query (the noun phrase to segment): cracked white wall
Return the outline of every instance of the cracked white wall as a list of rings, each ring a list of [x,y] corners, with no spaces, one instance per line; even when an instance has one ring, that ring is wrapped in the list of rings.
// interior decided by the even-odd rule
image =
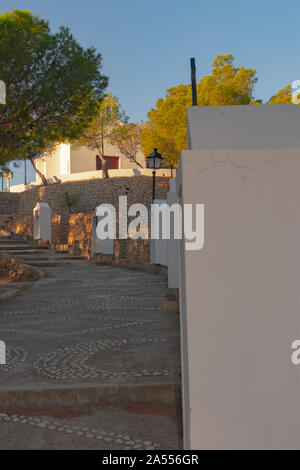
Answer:
[[[300,147],[288,148],[193,150],[182,152],[177,179],[177,187],[182,203],[205,203],[205,247],[199,252],[180,251],[180,287],[185,448],[194,449],[299,449],[300,419],[299,406],[300,368],[291,363],[291,343],[300,336]]]

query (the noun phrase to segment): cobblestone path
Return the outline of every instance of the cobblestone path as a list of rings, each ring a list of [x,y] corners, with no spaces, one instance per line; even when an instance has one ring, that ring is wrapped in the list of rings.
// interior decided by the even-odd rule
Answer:
[[[7,349],[7,364],[0,366],[0,395],[7,391],[75,388],[80,389],[111,386],[127,387],[180,384],[179,320],[176,313],[162,309],[168,292],[165,276],[106,266],[75,263],[70,265],[43,268],[46,276],[19,296],[0,303],[0,339],[5,341]],[[70,404],[69,414],[55,409],[55,404],[42,410],[21,402],[12,410],[2,409],[0,400],[0,448],[93,448],[97,449],[162,448],[178,448],[180,444],[180,426],[178,420],[178,409],[168,405],[136,406],[135,402],[92,407],[86,402],[79,405]]]

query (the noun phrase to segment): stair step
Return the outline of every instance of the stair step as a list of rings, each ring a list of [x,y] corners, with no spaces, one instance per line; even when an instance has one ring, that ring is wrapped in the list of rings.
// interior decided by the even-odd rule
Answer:
[[[43,267],[52,267],[64,265],[83,265],[89,264],[94,265],[95,263],[88,260],[79,255],[68,254],[68,252],[48,248],[45,244],[33,244],[31,240],[27,242],[22,239],[16,239],[7,237],[0,237],[0,253],[5,253],[12,257],[13,257],[22,261],[26,264],[40,268]]]
[[[18,244],[23,244],[25,243],[23,239],[18,240],[6,238],[1,238],[0,236],[0,245],[10,245],[15,244],[20,245]]]
[[[74,260],[82,260],[82,256],[64,254],[66,255],[54,254],[46,255],[48,254],[40,256],[36,255],[16,255],[15,258],[23,260],[27,263],[31,264],[32,261],[49,261]]]
[[[5,245],[0,243],[0,251],[15,250],[17,251],[22,250],[34,249],[37,250],[45,250],[45,247],[40,247],[37,245],[18,244],[7,244]]]
[[[10,250],[5,250],[5,254],[6,253],[12,256],[31,255],[51,255],[51,252],[53,251],[47,250],[37,250],[33,249],[25,250],[26,249],[22,250],[8,249]],[[55,251],[52,252],[56,253]]]
[[[32,266],[41,268],[42,267],[55,267],[65,265],[72,265],[76,266],[89,265],[97,265],[97,263],[81,258],[77,260],[68,259],[70,260],[64,260],[42,261],[43,260],[37,261],[31,261],[30,264]]]

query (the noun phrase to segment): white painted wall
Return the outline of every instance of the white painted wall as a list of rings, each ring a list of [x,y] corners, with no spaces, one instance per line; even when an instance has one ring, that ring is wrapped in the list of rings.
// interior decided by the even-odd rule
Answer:
[[[61,177],[59,176],[61,175],[69,175],[70,173],[70,144],[60,144],[59,148],[60,154],[60,174],[55,176]]]
[[[299,448],[300,421],[299,404],[300,382],[300,368],[291,364],[291,343],[300,337],[300,302],[299,291],[300,269],[300,149],[262,150],[249,150],[187,151],[182,153],[178,185],[182,188],[182,203],[205,203],[205,246],[200,252],[182,252],[180,289],[182,324],[183,358],[185,407],[185,447],[193,449],[276,449]]]
[[[45,153],[45,157],[41,157],[36,160],[37,168],[49,179],[66,179],[72,175],[86,173],[96,173],[100,178],[102,175],[102,171],[96,171],[96,156],[98,152],[95,150],[91,150],[87,147],[79,147],[75,145],[66,143],[62,143],[54,146],[51,150]],[[134,172],[144,171],[146,165],[144,153],[140,150],[137,152],[136,159],[138,163],[132,162],[122,154],[118,148],[108,142],[105,142],[104,149],[107,156],[119,156],[119,170],[110,170],[116,172],[123,170]],[[36,175],[36,182],[40,184],[40,178]]]
[[[139,176],[143,175],[144,176],[148,176],[152,177],[152,169],[119,169],[117,170],[108,170],[110,178],[127,177]],[[93,171],[77,173],[73,173],[68,175],[61,175],[60,178],[62,182],[75,181],[94,179],[102,179],[102,170],[99,171]],[[171,176],[171,169],[161,169],[156,171],[156,176]]]
[[[174,224],[177,222],[173,219],[171,219],[171,237],[168,243],[167,250],[168,258],[167,262],[168,270],[168,288],[178,288],[179,286],[179,241],[176,239],[174,239]],[[173,177],[170,181],[170,190],[167,194],[167,202],[170,207],[174,204],[177,204],[176,181]]]
[[[299,449],[300,419],[299,405],[300,387],[300,367],[291,364],[292,342],[300,338],[300,300],[299,291],[300,269],[300,116],[299,109],[291,105],[260,107],[230,107],[222,114],[222,108],[202,111],[198,109],[189,110],[190,140],[191,150],[182,152],[177,177],[177,195],[182,204],[205,204],[205,242],[202,251],[185,251],[184,241],[180,243],[180,298],[184,441],[185,449]],[[215,122],[208,117],[216,113],[218,117]],[[258,118],[256,130],[252,117]]]
[[[220,106],[193,107],[188,109],[188,148],[193,149],[248,149],[252,148],[261,149],[268,148],[272,149],[279,148],[300,148],[300,142],[299,123],[300,107],[294,104],[276,104],[278,105]]]

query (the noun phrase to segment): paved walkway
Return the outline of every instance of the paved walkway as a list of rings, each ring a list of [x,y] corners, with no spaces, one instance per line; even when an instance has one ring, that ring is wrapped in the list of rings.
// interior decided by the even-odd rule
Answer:
[[[0,323],[1,339],[7,344],[7,365],[0,367],[0,448],[92,448],[97,449],[154,448],[173,449],[180,448],[179,404],[172,399],[174,387],[179,387],[180,381],[179,320],[176,312],[168,310],[168,290],[164,276],[74,261],[71,265],[62,263],[57,266],[42,268],[46,276],[21,295],[0,304]],[[31,430],[24,433],[24,427]]]

